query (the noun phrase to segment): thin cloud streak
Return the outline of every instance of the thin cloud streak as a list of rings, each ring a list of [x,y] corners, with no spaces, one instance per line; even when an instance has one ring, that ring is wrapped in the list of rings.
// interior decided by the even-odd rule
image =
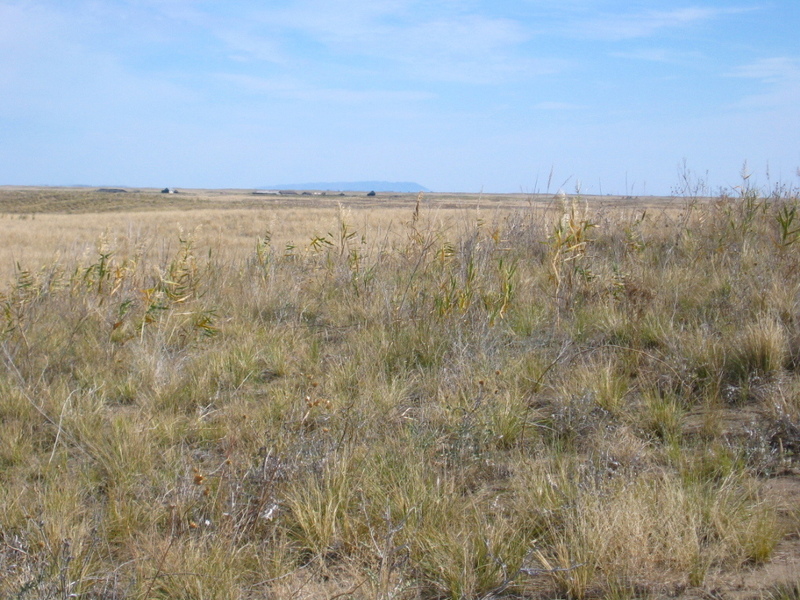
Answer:
[[[596,18],[583,21],[575,24],[574,35],[595,40],[606,41],[619,41],[651,37],[664,30],[677,29],[715,20],[724,16],[733,15],[756,10],[752,8],[712,8],[691,7],[665,11],[651,11],[636,13],[602,15]]]
[[[563,66],[561,61],[527,58],[520,50],[520,46],[529,40],[531,35],[525,27],[512,19],[488,17],[480,14],[451,14],[444,11],[434,15],[420,16],[411,9],[413,2],[349,3],[346,10],[337,3],[303,3],[289,11],[262,11],[254,17],[264,28],[264,36],[274,35],[285,38],[291,35],[300,36],[327,49],[326,60],[336,63],[346,63],[355,59],[366,58],[385,75],[387,67],[406,78],[450,82],[489,84],[537,74],[555,72]]]
[[[234,84],[247,91],[272,97],[320,103],[334,102],[348,104],[404,103],[425,101],[437,97],[433,93],[422,91],[400,90],[358,90],[354,89],[313,87],[296,80],[260,78],[246,75],[221,73],[216,76],[219,80],[227,83]]]
[[[703,54],[699,52],[682,52],[664,48],[645,48],[630,51],[609,53],[610,57],[649,62],[668,64],[686,64],[704,58]]]
[[[539,102],[531,106],[531,109],[545,111],[573,111],[587,108],[583,105],[572,103],[553,101],[542,101],[544,102]]]
[[[747,64],[738,66],[728,76],[753,80],[758,93],[748,94],[733,105],[739,108],[767,108],[784,107],[796,109],[800,102],[800,59],[785,56],[764,58]]]
[[[758,79],[768,83],[782,83],[800,80],[800,59],[783,56],[760,59],[751,63],[739,66],[731,72],[731,76],[754,79]]]

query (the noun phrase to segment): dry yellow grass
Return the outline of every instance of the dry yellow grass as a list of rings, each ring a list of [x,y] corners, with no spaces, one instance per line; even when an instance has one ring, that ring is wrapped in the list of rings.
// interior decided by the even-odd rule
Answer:
[[[203,192],[168,199],[151,192],[119,198],[72,190],[6,190],[0,193],[2,250],[27,272],[5,263],[0,308],[0,596],[48,598],[354,598],[376,600],[633,597],[711,593],[772,561],[800,523],[786,492],[799,487],[800,323],[794,290],[800,289],[799,244],[781,233],[780,222],[797,198],[631,206],[509,197],[425,196],[418,212],[415,197],[257,200],[241,192]]]
[[[212,249],[230,259],[241,258],[252,252],[257,239],[269,233],[274,247],[281,248],[291,245],[302,251],[308,246],[312,238],[336,231],[343,214],[349,225],[372,244],[390,244],[404,234],[404,227],[417,200],[417,195],[380,194],[375,198],[360,196],[255,196],[250,192],[231,190],[189,190],[176,195],[164,195],[153,189],[142,193],[106,194],[83,190],[0,187],[0,282],[7,281],[17,266],[33,271],[57,261],[89,260],[95,257],[99,246],[104,244],[123,256],[133,252],[141,245],[173,244],[178,237],[190,235],[198,247]],[[521,210],[559,208],[559,201],[550,196],[423,194],[421,208],[435,218],[443,229],[457,230],[459,226],[483,221],[499,223],[505,217]],[[594,197],[590,199],[594,211],[614,210],[618,215],[649,210],[677,215],[681,208],[670,198],[649,198],[643,201],[613,197]]]

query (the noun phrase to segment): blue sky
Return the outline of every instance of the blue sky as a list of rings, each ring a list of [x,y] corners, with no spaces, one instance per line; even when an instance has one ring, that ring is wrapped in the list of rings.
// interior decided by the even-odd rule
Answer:
[[[684,164],[713,189],[738,185],[744,161],[756,185],[800,184],[800,1],[700,0],[693,2],[590,0],[279,0],[275,1],[131,0],[0,0],[0,185],[107,185],[248,188],[283,182],[376,180],[415,181],[435,191],[537,192],[580,189],[585,193],[669,194],[676,187]]]

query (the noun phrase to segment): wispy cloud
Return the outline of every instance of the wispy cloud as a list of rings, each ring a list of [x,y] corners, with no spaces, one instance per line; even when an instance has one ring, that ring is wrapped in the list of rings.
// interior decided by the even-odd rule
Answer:
[[[633,50],[620,52],[611,52],[609,55],[616,58],[620,58],[632,60],[670,64],[680,64],[698,60],[704,56],[699,52],[687,52],[664,48],[642,48]]]
[[[406,103],[419,102],[435,98],[434,94],[423,91],[404,90],[328,88],[313,86],[304,81],[290,78],[267,78],[247,75],[222,73],[216,76],[220,81],[235,85],[248,92],[275,98],[329,103],[333,102],[347,104],[363,104]]]
[[[800,59],[792,57],[782,56],[762,59],[736,67],[729,75],[733,77],[749,79],[754,81],[753,93],[742,98],[736,105],[740,107],[776,107],[780,106],[796,108],[800,103]]]
[[[40,4],[31,3],[7,6],[0,5],[0,22],[9,30],[0,34],[0,81],[5,89],[13,89],[16,93],[0,95],[0,114],[12,114],[24,119],[34,115],[46,115],[50,122],[64,127],[105,117],[124,119],[138,113],[153,113],[153,107],[175,106],[194,101],[194,93],[166,78],[133,72],[124,65],[113,52],[85,42],[81,28],[90,26],[84,15],[70,15]],[[24,32],[16,36],[15,31]]]
[[[783,56],[761,59],[735,68],[731,73],[732,76],[756,79],[769,83],[783,83],[800,80],[800,59]]]
[[[615,41],[650,37],[664,30],[681,28],[717,19],[724,16],[750,11],[752,8],[731,8],[689,7],[663,11],[651,11],[631,13],[605,14],[576,24],[574,35],[598,40]]]
[[[288,64],[291,60],[278,40],[273,37],[258,34],[240,28],[226,27],[216,27],[214,33],[217,39],[223,43],[228,49],[230,58],[243,61],[253,60],[279,64]]]
[[[542,101],[530,107],[535,110],[548,111],[568,111],[579,110],[585,108],[583,105],[572,103],[553,101]]]
[[[414,0],[300,0],[276,6],[247,1],[225,10],[194,0],[142,0],[102,3],[89,0],[77,0],[67,9],[53,0],[38,0],[26,5],[49,7],[48,14],[67,15],[73,23],[78,22],[88,45],[111,55],[119,50],[127,59],[148,53],[162,57],[161,68],[169,68],[167,48],[179,59],[196,45],[206,60],[197,59],[192,69],[201,71],[203,63],[223,60],[267,66],[306,74],[338,72],[416,82],[491,85],[563,71],[569,63],[550,55],[532,55],[528,46],[534,35],[529,24],[508,16],[498,16],[475,2],[447,0],[432,5]],[[89,43],[90,36],[105,40],[106,44]]]
[[[251,20],[237,24],[253,50],[250,55],[255,58],[262,50],[258,39],[277,40],[286,47],[299,44],[326,49],[322,60],[337,64],[346,64],[350,61],[363,60],[384,77],[393,74],[405,78],[468,83],[492,83],[560,69],[563,63],[557,61],[531,60],[519,48],[532,37],[526,27],[513,19],[487,16],[478,11],[466,11],[463,6],[450,3],[439,4],[437,9],[418,10],[416,4],[408,0],[393,0],[366,2],[319,1],[309,0],[293,4],[289,9],[261,10],[253,14]],[[239,34],[229,32],[219,38],[237,52],[248,50],[238,39]],[[268,47],[267,57],[274,55],[274,48]]]
[[[559,70],[561,64],[556,61],[538,60],[523,56],[516,48],[530,38],[522,26],[512,20],[492,18],[476,15],[446,17],[396,28],[387,32],[388,43],[383,46],[382,55],[402,66],[407,73],[427,79],[482,84],[490,84]]]

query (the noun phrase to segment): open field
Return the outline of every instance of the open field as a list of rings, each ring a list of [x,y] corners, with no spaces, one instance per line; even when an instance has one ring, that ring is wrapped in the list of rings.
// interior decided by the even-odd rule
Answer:
[[[255,196],[245,191],[196,191],[166,196],[151,190],[116,194],[67,189],[0,188],[0,598],[347,598],[386,600],[529,598],[799,598],[800,592],[800,218],[795,195],[765,198],[747,190],[738,198],[586,198],[561,200],[540,196]]]
[[[131,190],[124,193],[106,193],[89,190],[65,188],[30,188],[0,186],[0,280],[7,281],[17,263],[30,270],[62,260],[88,259],[96,255],[98,243],[110,244],[118,252],[132,252],[137,246],[162,244],[168,249],[182,236],[191,235],[198,245],[232,257],[242,258],[253,251],[255,240],[269,230],[273,246],[283,248],[289,243],[303,250],[314,236],[323,235],[335,229],[343,209],[351,226],[375,240],[404,233],[397,225],[406,221],[416,202],[416,194],[379,194],[373,199],[365,195],[279,196],[256,195],[246,190],[191,190],[175,194],[161,194],[159,190]],[[435,214],[440,226],[452,229],[455,223],[500,220],[516,211],[557,205],[552,195],[478,195],[428,194],[422,198],[422,209]],[[595,210],[649,210],[677,212],[682,205],[673,198],[639,199],[605,196],[586,198]]]

